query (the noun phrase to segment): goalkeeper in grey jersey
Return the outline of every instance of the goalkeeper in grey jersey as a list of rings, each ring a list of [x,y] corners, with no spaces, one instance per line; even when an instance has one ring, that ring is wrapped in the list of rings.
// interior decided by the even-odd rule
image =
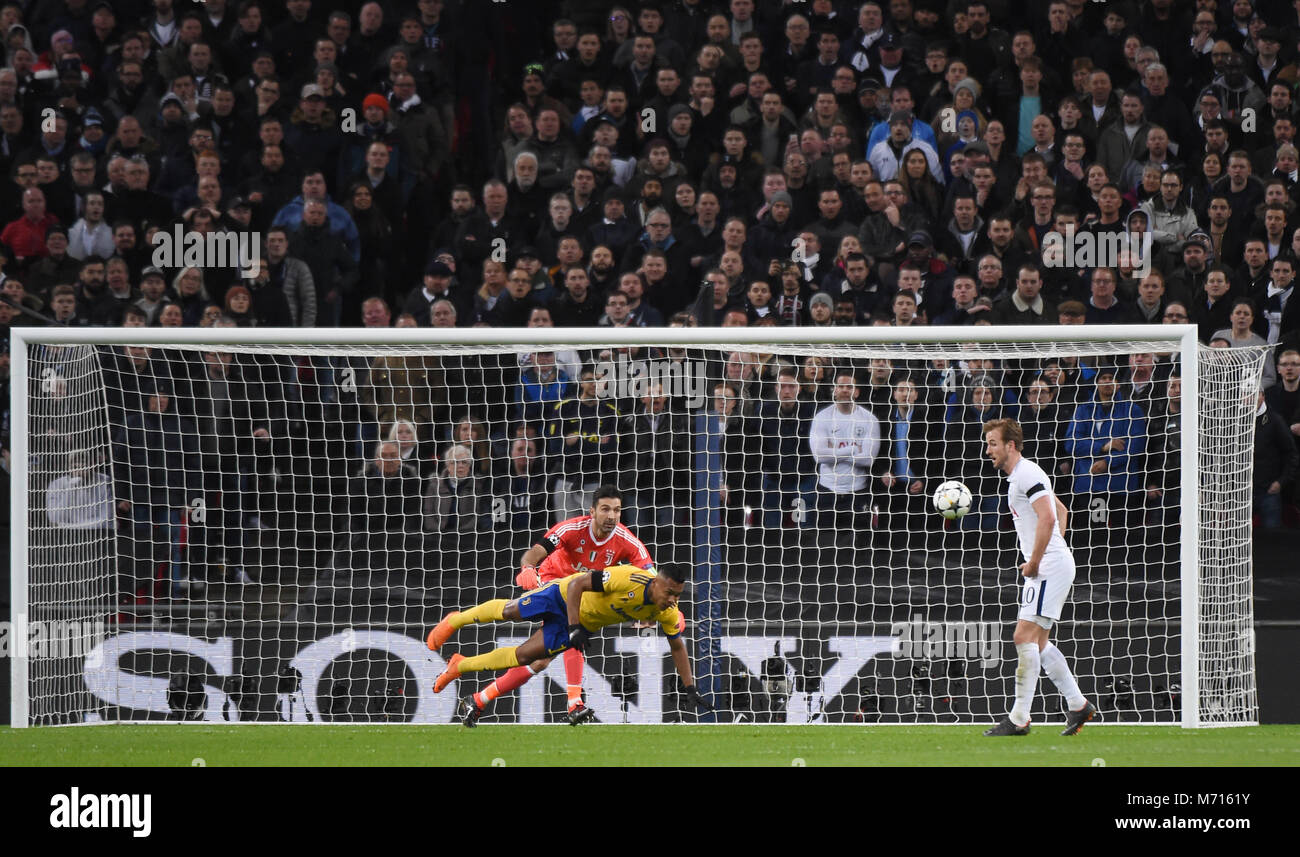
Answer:
[[[1028,735],[1030,712],[1041,668],[1067,700],[1068,709],[1065,735],[1074,735],[1096,714],[1097,708],[1082,695],[1062,653],[1047,638],[1054,622],[1059,620],[1075,575],[1075,560],[1064,538],[1067,514],[1064,505],[1055,497],[1050,477],[1038,465],[1021,455],[1024,438],[1022,426],[1013,419],[996,419],[983,424],[986,452],[995,467],[1007,475],[1010,506],[1024,562],[1021,566],[1023,586],[1019,603],[1019,617],[1013,637],[1017,653],[1015,698],[1009,715],[983,734],[989,736]]]

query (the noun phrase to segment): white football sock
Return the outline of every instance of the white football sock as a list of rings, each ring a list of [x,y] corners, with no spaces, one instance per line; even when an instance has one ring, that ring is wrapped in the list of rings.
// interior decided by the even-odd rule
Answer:
[[[1054,644],[1049,643],[1041,652],[1040,658],[1042,667],[1057,689],[1065,697],[1068,707],[1072,710],[1078,710],[1086,704],[1086,699],[1081,693],[1077,683],[1070,670],[1064,656]]]
[[[1015,703],[1009,715],[1011,721],[1017,726],[1024,726],[1030,720],[1030,711],[1037,685],[1041,664],[1039,649],[1037,643],[1024,643],[1016,646],[1018,658],[1015,682]]]

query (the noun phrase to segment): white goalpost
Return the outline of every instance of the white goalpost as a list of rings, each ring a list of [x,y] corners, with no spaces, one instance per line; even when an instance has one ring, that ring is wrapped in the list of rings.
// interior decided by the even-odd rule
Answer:
[[[719,709],[700,721],[755,723],[988,724],[1004,714],[1012,686],[1019,556],[1001,479],[984,456],[979,429],[991,417],[1014,416],[1026,427],[1026,455],[1043,465],[1070,511],[1068,539],[1080,568],[1064,617],[1052,634],[1105,723],[1227,726],[1256,724],[1251,551],[1251,482],[1255,397],[1267,349],[1205,349],[1192,325],[925,328],[157,329],[12,329],[11,723],[16,727],[117,721],[453,723],[456,699],[484,686],[491,675],[465,677],[441,695],[430,689],[450,652],[429,653],[422,636],[446,611],[515,595],[520,555],[557,521],[585,513],[598,486],[620,488],[626,523],[659,563],[685,567],[687,638],[700,688]],[[584,691],[600,722],[697,722],[678,685],[660,632],[626,625],[604,629],[589,649]],[[482,723],[562,721],[565,676],[561,662],[493,705]],[[466,655],[523,641],[532,627],[511,623],[464,628],[454,644]],[[975,495],[970,514],[947,523],[930,505],[935,487],[962,480]],[[1063,721],[1062,700],[1044,675],[1033,722]],[[826,442],[833,419],[854,420],[848,440]]]

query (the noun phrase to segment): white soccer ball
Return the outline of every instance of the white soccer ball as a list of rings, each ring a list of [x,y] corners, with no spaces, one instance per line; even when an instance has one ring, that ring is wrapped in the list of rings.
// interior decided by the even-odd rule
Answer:
[[[946,481],[937,488],[933,496],[933,504],[935,509],[945,518],[950,520],[960,518],[970,511],[973,501],[972,493],[961,481]]]

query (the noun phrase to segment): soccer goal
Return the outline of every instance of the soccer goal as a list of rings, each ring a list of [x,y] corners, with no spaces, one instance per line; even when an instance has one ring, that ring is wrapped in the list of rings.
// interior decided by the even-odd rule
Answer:
[[[620,488],[624,522],[660,563],[687,567],[688,640],[699,687],[718,707],[706,720],[753,723],[989,723],[1004,713],[1012,684],[1020,556],[1002,478],[985,457],[980,428],[989,418],[1014,416],[1025,429],[1025,454],[1049,472],[1070,516],[1067,537],[1079,570],[1054,638],[1107,723],[1242,725],[1258,720],[1252,635],[1251,480],[1254,415],[1264,349],[1204,349],[1190,326],[972,328],[306,330],[24,329],[13,330],[13,725],[146,721],[452,722],[457,699],[492,679],[468,676],[436,696],[430,688],[451,652],[429,653],[423,635],[448,610],[515,595],[520,556],[553,523],[586,513],[599,486]],[[694,722],[657,629],[606,627],[588,648],[585,697],[601,722]],[[538,723],[564,718],[564,670],[560,661],[495,704],[480,721]],[[521,623],[465,628],[454,644],[467,655],[523,641],[534,629]],[[973,493],[969,514],[949,521],[932,508],[934,488],[955,479]],[[1061,699],[1044,676],[1033,720],[1062,721]],[[605,561],[593,540],[589,563]]]

